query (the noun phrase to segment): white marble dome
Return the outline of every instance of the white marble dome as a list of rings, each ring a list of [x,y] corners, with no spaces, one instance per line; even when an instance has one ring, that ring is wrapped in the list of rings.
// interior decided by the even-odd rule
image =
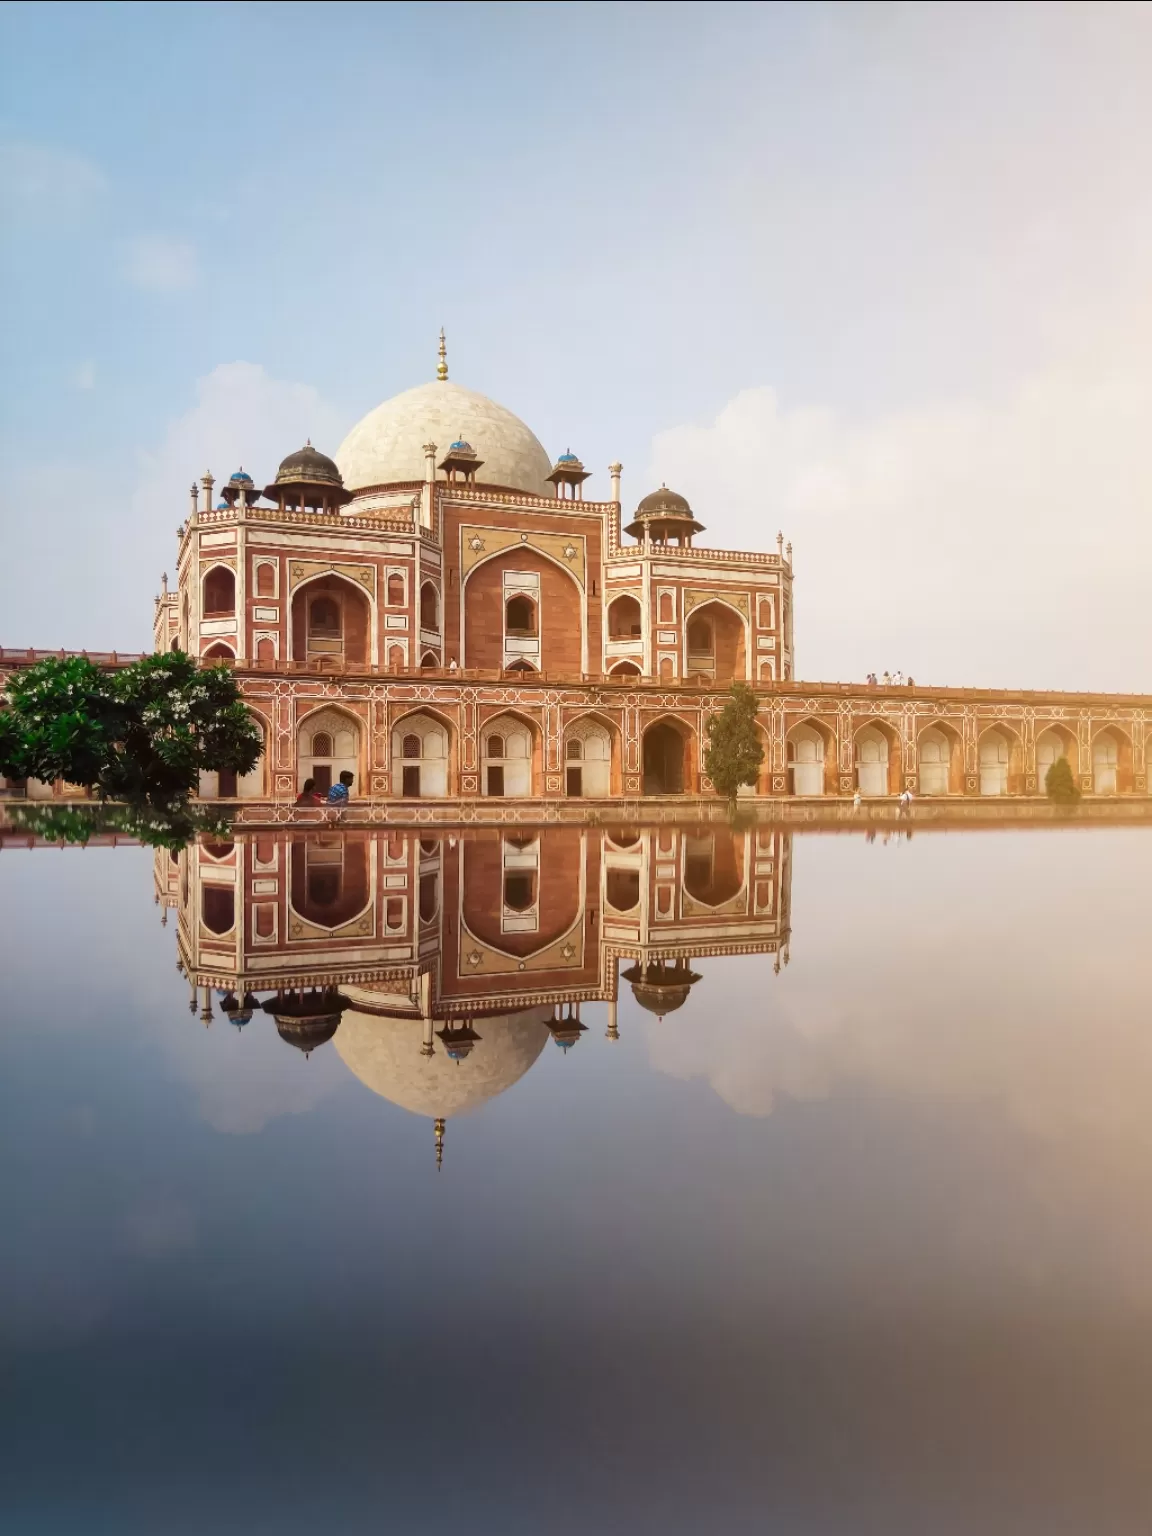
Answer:
[[[482,462],[477,482],[539,495],[548,494],[547,478],[552,468],[548,455],[531,430],[509,411],[483,395],[447,380],[437,380],[406,391],[378,405],[350,431],[335,455],[346,488],[354,492],[376,485],[425,479],[424,445],[429,442],[437,444],[437,464],[456,440],[469,442]]]
[[[476,1018],[473,1026],[482,1037],[460,1063],[451,1059],[438,1039],[433,1057],[422,1056],[423,1020],[373,1016],[351,1008],[344,1012],[333,1044],[344,1063],[371,1091],[413,1113],[433,1119],[453,1117],[479,1107],[516,1083],[536,1061],[550,1036],[547,1024],[553,1009],[543,1006],[515,1014]]]

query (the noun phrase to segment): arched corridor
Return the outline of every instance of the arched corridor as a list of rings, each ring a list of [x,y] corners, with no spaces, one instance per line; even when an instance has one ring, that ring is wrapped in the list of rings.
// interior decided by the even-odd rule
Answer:
[[[694,609],[689,617],[687,625],[687,675],[725,683],[744,679],[746,675],[745,623],[737,612],[725,603],[713,601]]]

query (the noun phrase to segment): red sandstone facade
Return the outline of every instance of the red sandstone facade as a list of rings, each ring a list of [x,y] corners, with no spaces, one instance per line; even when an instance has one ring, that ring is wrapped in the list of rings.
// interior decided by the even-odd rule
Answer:
[[[243,470],[232,476],[215,505],[211,475],[192,487],[188,516],[178,531],[177,582],[155,602],[154,645],[230,662],[266,738],[265,758],[246,780],[207,774],[200,790],[204,797],[291,803],[307,777],[324,786],[348,769],[358,800],[581,799],[710,793],[704,766],[708,721],[735,679],[756,690],[766,755],[756,793],[762,796],[1018,796],[1043,795],[1047,766],[1066,755],[1085,794],[1147,795],[1152,739],[1152,698],[1137,696],[796,684],[794,659],[791,546],[777,536],[775,553],[698,548],[703,526],[685,500],[664,487],[644,498],[623,529],[619,465],[610,466],[610,500],[584,500],[584,467],[568,452],[553,464],[524,424],[492,402],[448,382],[443,358],[438,381],[384,403],[355,428],[332,461],[309,446],[288,457],[263,493]]]

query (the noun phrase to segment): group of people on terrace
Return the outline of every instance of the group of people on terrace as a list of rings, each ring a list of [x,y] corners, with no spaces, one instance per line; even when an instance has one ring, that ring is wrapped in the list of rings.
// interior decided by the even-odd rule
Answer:
[[[906,677],[901,670],[891,674],[887,670],[878,678],[874,672],[867,674],[866,681],[868,686],[902,686],[915,687],[914,679],[910,675]]]

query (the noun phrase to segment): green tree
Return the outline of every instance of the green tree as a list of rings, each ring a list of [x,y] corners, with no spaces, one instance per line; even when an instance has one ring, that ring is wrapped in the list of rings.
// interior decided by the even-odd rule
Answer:
[[[709,719],[707,727],[709,743],[705,753],[705,769],[718,791],[734,803],[741,785],[755,786],[763,758],[763,744],[756,722],[757,702],[753,692],[745,683],[735,683],[723,710]]]
[[[200,771],[227,769],[243,774],[255,766],[262,753],[262,733],[242,701],[235,679],[226,665],[204,669],[182,652],[151,655],[116,672],[104,671],[85,658],[50,658],[10,675],[5,709],[0,714],[0,772],[10,777],[59,778],[97,791],[103,799],[150,799],[160,804],[184,798],[197,788]]]
[[[1081,799],[1081,792],[1075,781],[1067,757],[1061,756],[1050,765],[1045,776],[1045,788],[1049,799],[1058,804],[1071,804]]]

